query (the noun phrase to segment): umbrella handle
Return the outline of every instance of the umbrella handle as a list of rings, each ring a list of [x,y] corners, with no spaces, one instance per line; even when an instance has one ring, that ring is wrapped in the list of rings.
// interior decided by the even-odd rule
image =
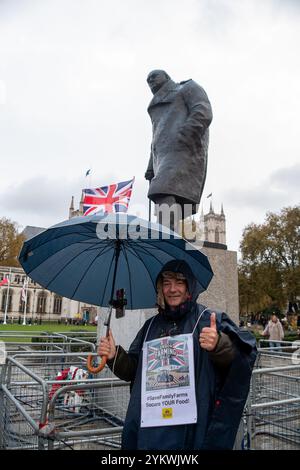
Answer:
[[[107,356],[103,355],[102,357],[101,355],[101,360],[100,364],[96,367],[93,367],[93,359],[94,355],[88,355],[87,362],[87,368],[90,373],[96,374],[102,371],[106,364],[107,360]],[[109,335],[110,324],[112,312],[112,303],[111,303],[109,311],[107,320],[105,324],[107,327],[106,333],[106,337],[110,336]],[[113,282],[113,287],[114,285],[114,280]]]
[[[100,364],[96,367],[93,367],[93,355],[89,355],[87,359],[87,368],[90,373],[95,374],[96,374],[102,371],[105,366],[107,360],[107,356],[103,356],[102,355]]]

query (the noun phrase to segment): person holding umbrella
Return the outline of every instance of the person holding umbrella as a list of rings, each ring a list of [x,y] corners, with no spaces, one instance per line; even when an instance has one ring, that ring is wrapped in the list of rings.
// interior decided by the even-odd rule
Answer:
[[[105,361],[119,377],[131,382],[131,397],[125,422],[122,445],[124,449],[207,449],[214,448],[227,449],[232,448],[248,392],[252,369],[256,356],[255,339],[249,332],[240,330],[225,313],[213,312],[196,302],[198,295],[206,290],[213,276],[213,271],[206,256],[177,234],[165,227],[127,214],[96,215],[79,217],[58,223],[24,242],[19,258],[20,263],[27,275],[46,289],[74,300],[109,308],[109,312],[106,322],[108,339],[100,341],[99,353],[103,356],[100,364],[95,367],[92,362],[98,359],[93,355],[88,356],[87,367],[91,373],[96,374],[105,367]],[[158,314],[147,320],[126,353],[120,346],[116,347],[109,329],[112,309],[118,307],[114,294],[122,289],[126,294],[126,305],[129,310],[153,308],[157,299]]]
[[[107,357],[107,365],[120,379],[131,382],[131,396],[123,429],[122,446],[123,450],[176,450],[232,449],[248,393],[252,369],[257,355],[255,338],[247,331],[240,330],[225,313],[213,312],[196,301],[199,294],[199,288],[192,270],[186,261],[176,259],[166,263],[157,276],[156,283],[158,313],[145,322],[127,352],[120,345],[116,346],[111,329],[108,336],[101,338],[98,351],[99,355]]]

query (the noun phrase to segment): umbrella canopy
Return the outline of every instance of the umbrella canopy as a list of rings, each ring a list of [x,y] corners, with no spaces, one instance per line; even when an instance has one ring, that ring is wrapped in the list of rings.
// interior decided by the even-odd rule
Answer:
[[[199,293],[207,289],[214,273],[206,256],[175,233],[160,225],[126,214],[96,215],[85,217],[76,217],[53,226],[25,242],[18,259],[28,276],[45,288],[67,298],[100,306],[108,307],[112,299],[113,289],[125,288],[128,310],[155,307],[156,297],[155,283],[157,275],[165,263],[173,259],[184,259],[190,266],[197,280]]]

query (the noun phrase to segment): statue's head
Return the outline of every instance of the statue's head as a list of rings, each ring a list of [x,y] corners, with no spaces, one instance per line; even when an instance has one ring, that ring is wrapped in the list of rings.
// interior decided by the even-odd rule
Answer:
[[[154,70],[149,73],[147,78],[147,82],[153,94],[155,94],[169,79],[170,81],[170,76],[163,70]]]

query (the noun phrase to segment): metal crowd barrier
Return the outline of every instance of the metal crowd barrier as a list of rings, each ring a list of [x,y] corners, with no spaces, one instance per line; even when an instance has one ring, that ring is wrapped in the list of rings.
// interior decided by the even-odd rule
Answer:
[[[40,352],[45,351],[70,352],[78,350],[82,350],[95,352],[96,334],[89,332],[48,333],[43,331],[36,331],[31,333],[27,332],[13,331],[0,331],[0,341],[5,343],[6,350],[7,354],[12,355],[19,352]]]
[[[8,357],[2,371],[0,398],[0,448],[11,449],[81,449],[120,448],[120,437],[129,399],[129,384],[112,377],[108,368],[99,378],[89,375],[86,369],[87,352],[71,353],[44,352],[42,353],[20,353]],[[59,374],[66,379],[59,381]]]
[[[116,379],[106,367],[99,376],[83,375],[65,380],[57,380],[58,374],[71,369],[85,372],[88,352],[63,352],[46,352],[19,353],[8,357],[2,371],[0,395],[0,448],[13,449],[120,449],[120,437],[129,399],[129,384]],[[268,450],[287,449],[300,449],[300,361],[296,364],[291,363],[296,351],[289,345],[284,345],[291,350],[271,351],[267,348],[260,349],[252,377],[249,395],[237,435],[234,449],[264,449]]]
[[[260,349],[252,376],[250,390],[248,398],[238,432],[235,447],[237,449],[270,450],[300,450],[300,364],[299,355],[295,356],[297,349],[291,344],[281,345],[281,350],[276,351],[272,348],[264,348]]]
[[[251,393],[249,407],[250,413],[248,426],[250,431],[250,446],[256,449],[289,450],[300,449],[300,365],[292,365],[288,366],[283,366],[258,369],[253,372]]]

